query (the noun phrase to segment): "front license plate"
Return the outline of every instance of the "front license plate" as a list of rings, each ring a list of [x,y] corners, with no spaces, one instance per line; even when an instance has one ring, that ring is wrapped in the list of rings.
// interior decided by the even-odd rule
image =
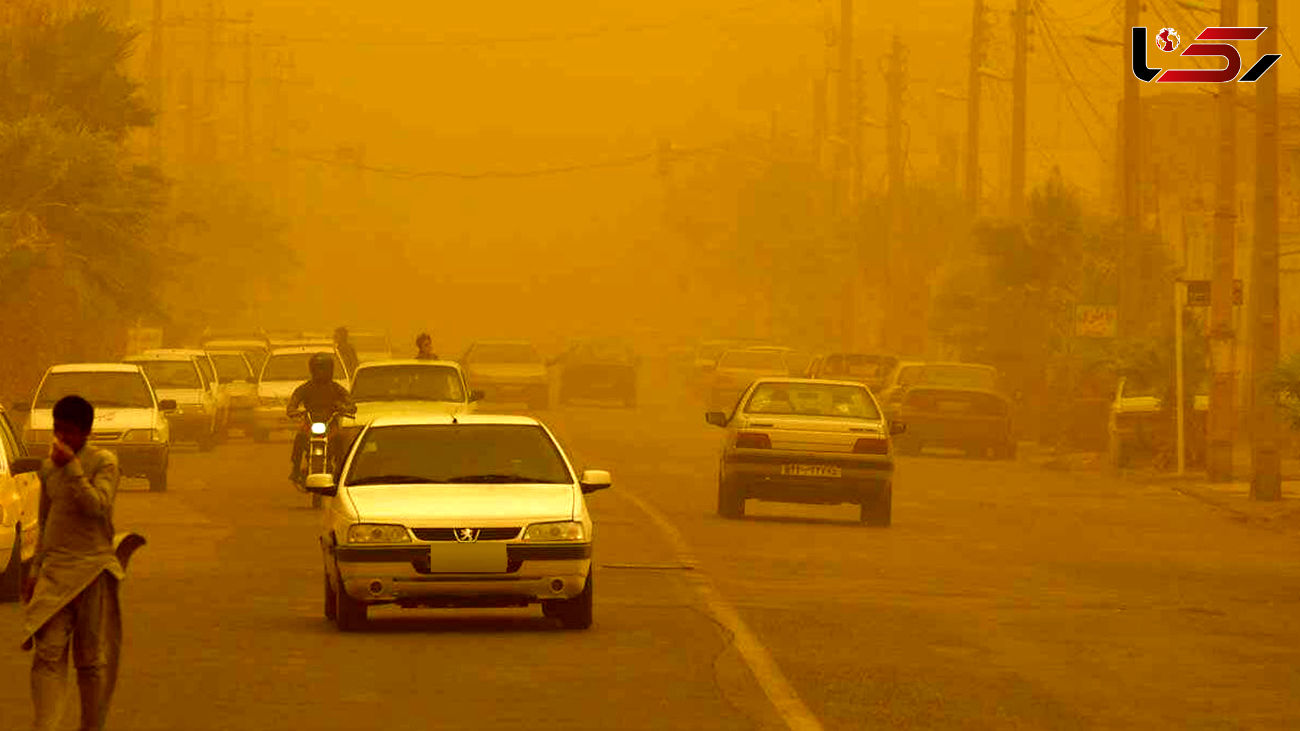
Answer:
[[[470,543],[448,542],[431,544],[430,549],[430,571],[434,573],[504,573],[507,569],[507,549],[505,543]]]
[[[820,465],[783,465],[781,470],[782,476],[817,477],[828,477],[837,478],[841,477],[841,468],[836,466]]]

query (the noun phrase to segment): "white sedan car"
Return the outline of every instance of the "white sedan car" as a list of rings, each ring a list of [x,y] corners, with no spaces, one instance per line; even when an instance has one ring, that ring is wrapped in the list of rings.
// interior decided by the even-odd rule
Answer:
[[[410,359],[361,362],[351,380],[350,395],[357,408],[356,416],[339,419],[346,445],[350,443],[365,424],[378,418],[428,414],[460,415],[474,412],[483,392],[469,390],[459,365],[452,361]]]
[[[611,486],[609,472],[588,469],[579,478],[553,434],[535,418],[516,416],[426,414],[379,418],[369,423],[355,441],[338,475],[308,475],[306,488],[327,497],[320,538],[324,568],[324,612],[345,632],[364,626],[369,605],[396,604],[402,607],[508,607],[541,604],[545,616],[556,618],[567,628],[586,629],[592,622],[594,587],[591,572],[593,525],[583,495]]]

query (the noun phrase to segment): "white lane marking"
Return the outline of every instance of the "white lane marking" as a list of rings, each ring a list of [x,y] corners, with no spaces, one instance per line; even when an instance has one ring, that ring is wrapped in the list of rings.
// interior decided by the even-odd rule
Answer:
[[[794,731],[822,731],[823,727],[799,697],[766,648],[727,601],[722,598],[704,572],[693,570],[684,573],[687,580],[691,582],[715,621],[731,633],[733,644],[742,657],[766,696],[787,726]],[[681,564],[695,569],[698,563],[683,536],[660,511],[626,490],[619,490],[618,494],[630,501],[649,517],[667,536]]]

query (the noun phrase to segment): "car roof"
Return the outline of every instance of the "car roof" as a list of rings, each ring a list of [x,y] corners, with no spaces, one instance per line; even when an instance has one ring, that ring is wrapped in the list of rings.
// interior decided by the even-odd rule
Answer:
[[[278,347],[273,348],[270,352],[270,356],[325,352],[337,354],[332,344],[328,345],[297,345]]]
[[[227,347],[256,346],[266,349],[268,347],[267,340],[258,338],[213,338],[211,339],[203,339],[202,344],[206,347],[210,346]]]
[[[793,384],[833,385],[844,386],[850,386],[869,390],[860,382],[845,380],[821,379],[771,377],[755,379],[754,384],[761,384],[770,383]]]
[[[168,349],[148,349],[137,355],[150,357],[157,356],[199,357],[207,355],[207,351],[202,349],[188,348],[172,348]]]
[[[437,414],[413,414],[397,416],[387,416],[376,418],[369,424],[373,427],[379,426],[475,424],[480,425],[531,425],[540,426],[541,422],[533,417],[517,415],[469,414],[459,415]]]
[[[69,363],[52,366],[48,369],[48,373],[87,372],[132,372],[143,373],[138,365],[126,363]]]
[[[435,366],[459,369],[460,365],[456,361],[444,360],[410,359],[385,359],[381,360],[368,361],[358,365],[356,370],[358,371],[391,366]]]
[[[194,356],[186,353],[155,351],[147,351],[131,355],[123,359],[124,362],[143,361],[166,362],[194,362]]]
[[[905,361],[898,364],[900,367],[920,365],[927,366],[955,366],[993,370],[998,370],[995,366],[986,364],[962,362],[950,361]]]
[[[233,349],[212,349],[205,352],[210,355],[238,356],[246,359],[246,355],[243,350]]]

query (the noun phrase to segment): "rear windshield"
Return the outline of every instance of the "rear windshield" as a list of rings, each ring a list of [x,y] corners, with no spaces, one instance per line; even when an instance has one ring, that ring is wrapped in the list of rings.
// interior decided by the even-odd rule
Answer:
[[[880,414],[873,400],[865,388],[859,386],[787,383],[767,383],[756,386],[745,406],[746,413],[834,417],[869,419],[880,419]]]
[[[877,356],[861,354],[838,354],[827,357],[823,369],[824,374],[830,376],[845,376],[871,378],[883,377],[889,369],[896,363],[896,359],[885,356]]]
[[[50,409],[59,399],[69,395],[78,395],[90,402],[95,407],[154,408],[153,396],[144,377],[139,372],[65,372],[48,374],[35,401],[35,409]]]
[[[178,361],[130,361],[140,366],[144,371],[150,382],[155,389],[202,389],[202,383],[194,362],[188,360]]]
[[[572,477],[555,444],[544,430],[534,425],[408,425],[375,427],[368,430],[354,453],[346,485],[398,483],[484,484],[503,483],[572,483]]]
[[[443,366],[425,366],[408,365],[404,366],[382,366],[359,369],[351,390],[353,401],[440,401],[465,402],[464,392],[459,372],[454,368]]]
[[[470,350],[466,361],[484,363],[536,363],[541,361],[540,355],[532,345],[528,344],[484,344],[476,345]]]
[[[907,366],[900,370],[897,383],[904,386],[917,385],[937,385],[962,388],[972,388],[986,390],[997,390],[998,384],[997,371],[986,367],[949,364],[945,365],[925,365]]]
[[[724,353],[718,362],[718,368],[723,369],[729,368],[738,369],[783,372],[787,369],[784,356],[781,352],[765,351],[754,351],[732,350]]]
[[[267,360],[262,372],[260,381],[304,381],[310,378],[309,360],[316,352],[303,352],[301,353],[285,353],[273,355]],[[334,365],[333,378],[340,381],[346,377],[346,371],[338,356],[334,353]]]
[[[242,355],[231,353],[210,353],[209,355],[215,366],[221,382],[233,382],[251,378],[252,374],[248,364]]]

